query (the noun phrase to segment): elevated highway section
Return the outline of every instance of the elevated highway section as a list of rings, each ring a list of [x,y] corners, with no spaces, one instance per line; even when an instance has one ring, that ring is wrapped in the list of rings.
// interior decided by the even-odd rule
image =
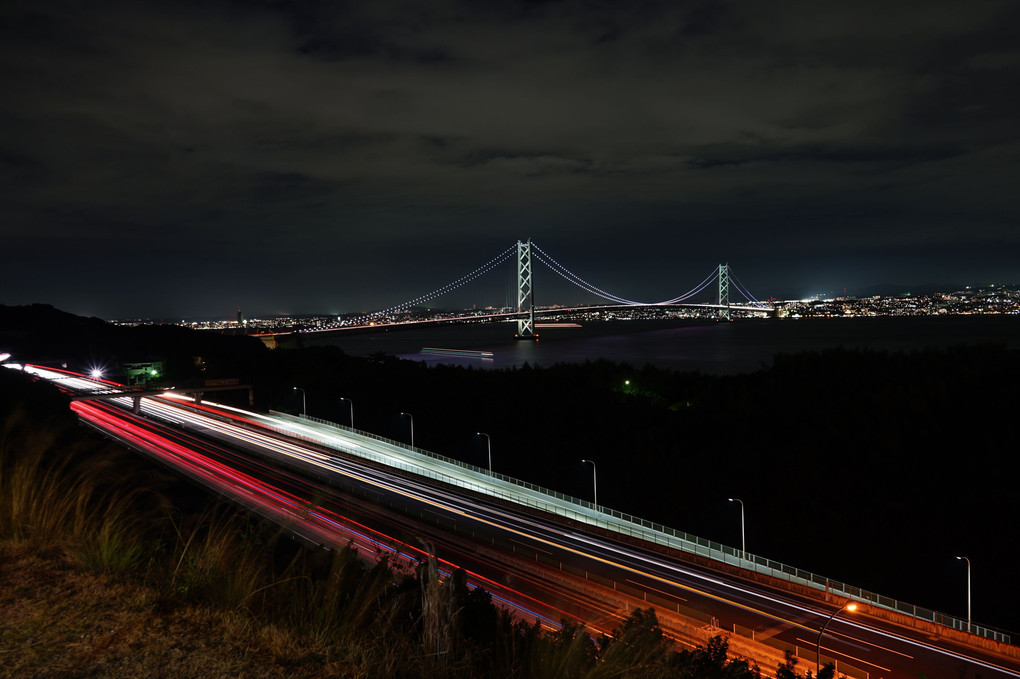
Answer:
[[[834,582],[819,586],[816,577],[752,557],[746,559],[734,550],[531,485],[336,425],[278,414],[260,414],[171,395],[142,399],[141,418],[128,412],[129,398],[122,404],[77,403],[75,408],[83,419],[282,524],[313,543],[338,546],[350,538],[367,550],[381,545],[408,560],[421,559],[420,538],[430,544],[444,561],[469,568],[475,585],[484,587],[522,615],[555,627],[560,617],[580,619],[596,630],[609,632],[631,608],[653,606],[666,629],[684,643],[701,643],[714,633],[727,635],[732,649],[758,660],[767,673],[787,649],[802,658],[802,668],[814,666],[818,644],[823,662],[833,660],[842,674],[866,677],[946,676],[967,667],[968,675],[1020,677],[1017,655],[1006,639],[989,639],[912,617]],[[823,624],[848,600],[859,601],[858,613],[835,616],[821,641],[815,639]],[[69,389],[90,387],[65,376],[60,380]]]

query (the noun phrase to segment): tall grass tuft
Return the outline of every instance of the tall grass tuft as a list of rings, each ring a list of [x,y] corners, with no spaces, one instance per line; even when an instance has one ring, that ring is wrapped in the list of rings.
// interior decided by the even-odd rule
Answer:
[[[426,668],[433,674],[448,666],[451,661],[454,648],[456,619],[459,611],[455,608],[453,599],[450,595],[449,580],[445,582],[440,580],[433,545],[426,545],[428,556],[424,567],[420,569],[419,576],[422,592],[422,644]]]
[[[139,524],[135,510],[134,498],[130,495],[112,496],[106,499],[101,509],[93,513],[95,523],[78,532],[75,541],[69,548],[69,553],[82,565],[93,570],[123,572],[132,570],[141,563],[146,552],[143,540],[144,529]]]
[[[272,578],[265,561],[266,547],[256,540],[242,538],[246,533],[250,519],[238,510],[218,504],[183,526],[175,526],[178,538],[176,544],[175,567],[170,577],[170,585],[176,594],[191,600],[204,600],[225,608],[243,608]]]
[[[59,432],[53,429],[32,429],[28,426],[23,412],[19,410],[11,414],[4,423],[3,433],[0,437],[0,535],[12,540],[40,543],[52,542],[66,536],[73,523],[74,515],[85,502],[88,491],[70,472],[71,458],[55,459],[50,453],[55,447]]]
[[[16,410],[5,420],[0,441],[0,537],[40,548],[60,546],[84,566],[103,571],[131,569],[143,556],[141,517],[138,512],[143,490],[128,490],[122,463],[127,453],[120,448],[80,438],[64,424],[42,427],[26,418],[23,411]]]

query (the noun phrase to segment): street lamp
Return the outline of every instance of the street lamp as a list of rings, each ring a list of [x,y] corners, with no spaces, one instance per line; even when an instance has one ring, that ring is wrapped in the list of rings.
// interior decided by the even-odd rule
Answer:
[[[306,393],[304,389],[295,386],[293,389],[302,392],[302,398],[303,408],[302,413],[307,416],[307,410]]]
[[[856,610],[857,604],[853,602],[847,602],[830,616],[823,625],[819,632],[816,644],[816,671],[815,676],[817,677],[820,670],[820,644],[824,631],[830,622],[841,612],[845,609],[852,612]]]
[[[341,401],[348,401],[350,408],[350,426],[353,430],[354,428],[353,400],[341,397],[340,398]]]
[[[410,413],[403,412],[399,413],[403,416],[407,416],[410,420],[410,435],[411,439],[410,443],[412,448],[414,447],[414,430],[413,417]]]
[[[597,512],[598,509],[597,492],[597,472],[595,462],[587,459],[583,459],[581,463],[588,463],[592,464],[593,470],[593,492],[594,506]]]
[[[744,502],[737,498],[729,498],[729,502],[736,502],[740,504],[741,516],[741,530],[742,558],[746,560],[745,520]]]
[[[488,452],[489,473],[492,475],[492,466],[491,443],[491,437],[486,433],[481,432],[477,432],[476,435],[481,436],[485,436],[487,440]]]
[[[956,559],[966,561],[967,567],[967,612],[968,632],[971,632],[971,563],[968,557],[957,556]]]

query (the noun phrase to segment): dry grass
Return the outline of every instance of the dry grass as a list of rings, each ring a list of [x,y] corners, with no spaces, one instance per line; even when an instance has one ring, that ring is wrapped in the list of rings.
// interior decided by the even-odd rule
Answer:
[[[115,576],[85,571],[56,552],[40,554],[9,544],[0,544],[0,616],[0,677],[65,677],[76,676],[117,677],[288,677],[367,676],[353,663],[323,662],[320,656],[303,650],[307,641],[274,626],[257,626],[246,615],[205,605],[184,604],[151,587],[126,583]]]
[[[17,411],[6,420],[0,439],[0,534],[8,539],[19,541],[31,540],[38,546],[51,542],[73,530],[73,524],[77,523],[75,514],[82,509],[82,483],[74,479],[68,468],[71,458],[48,460],[45,453],[55,447],[58,432],[48,429],[32,429],[21,411]]]
[[[15,411],[5,420],[0,438],[0,537],[16,542],[23,542],[38,549],[60,545],[74,552],[77,557],[93,568],[115,570],[133,567],[141,556],[139,517],[137,513],[142,492],[124,484],[123,460],[130,454],[123,450],[78,437],[60,427],[40,427],[21,411]]]

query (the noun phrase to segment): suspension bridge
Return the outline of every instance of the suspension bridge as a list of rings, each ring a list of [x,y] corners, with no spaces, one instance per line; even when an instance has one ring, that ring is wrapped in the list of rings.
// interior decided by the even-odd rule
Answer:
[[[524,340],[537,339],[536,318],[654,307],[697,308],[713,311],[720,320],[731,320],[734,311],[763,315],[775,314],[774,305],[756,299],[733,274],[728,264],[720,264],[699,283],[683,294],[658,301],[642,301],[629,299],[607,291],[587,281],[560,263],[529,239],[517,242],[473,271],[427,293],[384,309],[346,318],[340,317],[334,325],[301,331],[309,333],[319,333],[435,323],[474,322],[489,320],[516,320],[517,330],[514,337]],[[420,313],[409,319],[414,310],[424,309],[472,284],[489,279],[505,279],[507,266],[513,273],[510,286],[513,297],[497,307],[450,313]],[[573,305],[537,305],[535,301],[535,264],[543,266],[596,301]],[[742,301],[731,302],[731,290],[741,297]]]

